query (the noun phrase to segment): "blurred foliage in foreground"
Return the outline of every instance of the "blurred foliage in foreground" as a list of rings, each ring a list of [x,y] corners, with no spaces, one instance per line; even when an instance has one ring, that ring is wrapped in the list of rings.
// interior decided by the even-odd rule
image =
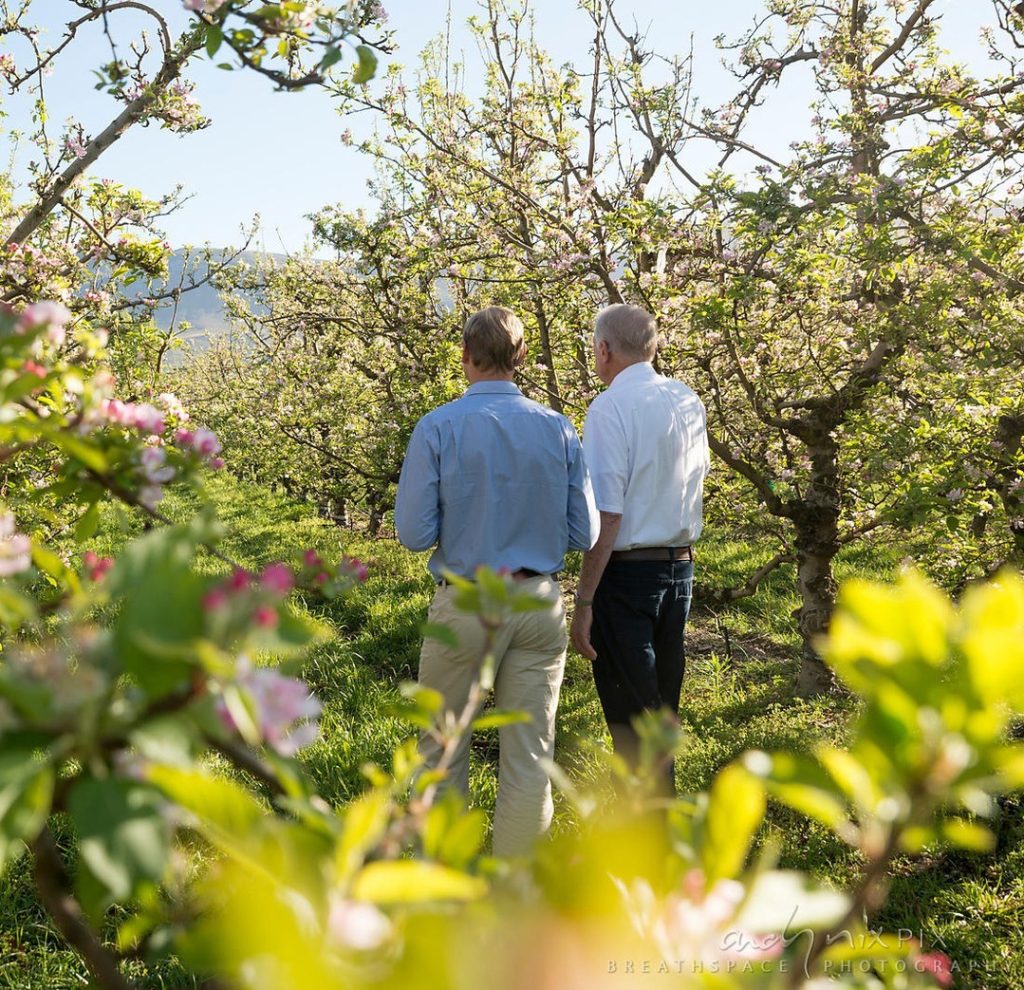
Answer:
[[[882,903],[892,857],[948,845],[987,850],[993,798],[1024,780],[1024,746],[1007,741],[1007,725],[1024,704],[1024,582],[1011,572],[966,594],[959,608],[914,574],[894,586],[848,583],[824,655],[864,704],[846,750],[821,746],[812,757],[751,752],[723,769],[706,792],[665,805],[645,783],[680,741],[675,726],[652,719],[645,727],[650,771],[633,779],[612,762],[621,799],[614,808],[579,793],[554,765],[550,771],[576,808],[582,828],[541,844],[531,859],[509,864],[485,855],[484,821],[417,764],[413,742],[397,750],[390,768],[365,767],[368,789],[344,808],[332,809],[316,796],[293,752],[307,740],[318,706],[298,680],[244,658],[297,653],[317,636],[316,627],[291,619],[283,599],[291,582],[315,584],[324,564],[312,554],[253,576],[200,577],[192,564],[198,541],[216,539],[215,527],[201,522],[147,533],[128,547],[110,572],[81,585],[72,605],[60,606],[58,635],[7,655],[0,686],[6,705],[2,732],[1,853],[9,860],[31,845],[41,898],[103,986],[128,986],[122,960],[176,954],[195,972],[237,987],[474,985],[588,987],[669,976],[678,984],[708,986],[810,986],[828,978],[850,988],[948,985],[958,964],[900,934],[871,932],[863,920]],[[757,839],[769,797],[824,823],[864,858],[863,880],[848,892],[824,888],[802,873],[775,869],[776,850]],[[484,574],[463,592],[463,605],[490,625],[528,603],[497,575]],[[443,734],[466,730],[477,713],[445,721],[437,696],[409,685],[401,712],[416,728]],[[55,811],[68,811],[78,836],[80,865],[71,890],[48,822]],[[118,904],[116,944],[103,944],[93,928]],[[210,762],[213,751],[228,757],[246,773],[226,776]]]

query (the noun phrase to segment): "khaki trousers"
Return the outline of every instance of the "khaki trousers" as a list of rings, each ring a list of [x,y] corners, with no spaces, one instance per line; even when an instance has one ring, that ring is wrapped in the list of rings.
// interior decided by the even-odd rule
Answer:
[[[499,727],[500,756],[493,845],[495,855],[512,856],[527,852],[536,838],[549,828],[553,812],[550,780],[539,762],[541,758],[553,759],[556,708],[564,670],[568,638],[559,583],[543,576],[520,581],[520,589],[550,602],[550,609],[513,613],[496,634],[493,651],[495,663],[494,698],[498,709],[527,712],[531,721]],[[446,709],[458,715],[464,710],[473,681],[478,677],[486,637],[478,617],[456,610],[452,604],[455,588],[439,585],[428,613],[428,621],[449,626],[459,641],[454,648],[431,638],[424,641],[420,658],[419,683],[442,693]],[[461,739],[449,772],[448,782],[468,794],[470,739],[468,734]],[[425,733],[420,736],[419,749],[428,767],[436,765],[442,747]]]

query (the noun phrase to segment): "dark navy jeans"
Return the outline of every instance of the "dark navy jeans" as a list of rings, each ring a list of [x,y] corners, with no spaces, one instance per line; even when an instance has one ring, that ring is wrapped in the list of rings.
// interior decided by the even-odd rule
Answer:
[[[598,656],[593,666],[596,687],[616,750],[633,766],[638,758],[638,737],[631,723],[633,718],[644,711],[666,708],[677,715],[685,666],[684,633],[692,599],[693,563],[688,560],[664,561],[610,561],[594,595],[591,641]],[[674,789],[674,768],[669,768]]]

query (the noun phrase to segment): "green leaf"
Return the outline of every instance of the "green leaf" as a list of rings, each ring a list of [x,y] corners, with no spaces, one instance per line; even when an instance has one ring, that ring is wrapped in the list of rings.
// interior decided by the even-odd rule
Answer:
[[[323,842],[323,837],[302,826],[291,826],[267,811],[267,807],[242,785],[231,780],[210,775],[199,770],[154,764],[145,769],[145,778],[175,803],[193,815],[195,829],[224,854],[249,871],[282,877],[297,865],[290,854],[299,846],[309,846]],[[316,851],[317,856],[326,851],[322,847]]]
[[[56,773],[49,762],[38,759],[31,749],[14,748],[5,742],[5,751],[0,754],[0,877],[6,869],[24,850],[24,843],[31,842],[38,834],[44,825],[50,812]]]
[[[156,883],[163,877],[170,848],[171,826],[160,811],[164,801],[154,788],[138,782],[109,778],[102,780],[89,777],[76,782],[69,795],[68,806],[79,840],[79,856],[96,884],[78,887],[88,912],[95,918],[110,904],[131,899],[144,885]]]
[[[479,809],[473,809],[460,815],[445,831],[438,850],[438,858],[456,868],[464,868],[480,852],[486,833],[487,821],[485,813]]]
[[[79,520],[74,530],[74,537],[75,541],[81,543],[91,538],[95,533],[98,527],[100,520],[100,514],[99,503],[94,500],[89,506]]]
[[[367,82],[375,76],[377,67],[377,58],[372,49],[365,45],[359,45],[356,49],[358,62],[353,72],[353,81],[359,85]]]
[[[202,829],[218,843],[230,847],[233,836],[240,836],[257,827],[265,815],[265,808],[240,784],[224,778],[214,777],[199,770],[162,765],[150,765],[145,772],[146,779],[178,805],[193,813],[199,821]]]
[[[552,604],[549,600],[527,593],[520,593],[513,597],[511,605],[512,612],[548,611],[552,609]]]
[[[454,631],[448,626],[444,624],[427,622],[421,628],[421,635],[425,638],[429,638],[436,639],[444,645],[454,649],[458,647],[458,638]]]
[[[778,753],[769,758],[764,754],[747,754],[747,767],[765,778],[765,784],[772,796],[796,811],[820,822],[839,834],[845,841],[849,841],[854,827],[849,819],[846,802],[835,791],[835,783],[818,763],[805,756],[786,753]],[[761,772],[761,763],[767,768]]]
[[[383,835],[391,814],[391,802],[389,794],[384,790],[375,790],[361,796],[347,806],[344,813],[344,828],[336,849],[335,858],[339,882],[346,883],[361,866],[367,853]]]
[[[766,806],[763,784],[740,764],[731,764],[719,773],[712,786],[704,829],[704,840],[701,851],[706,880],[709,886],[716,880],[734,878],[742,871],[753,837],[763,821]]]
[[[24,623],[33,619],[36,615],[35,604],[33,600],[6,583],[0,581],[0,626],[11,631],[17,631]]]
[[[205,49],[209,57],[213,58],[221,46],[223,41],[223,33],[219,25],[213,24],[207,27],[205,43]]]
[[[332,46],[327,48],[319,67],[321,72],[325,72],[342,59],[342,53],[339,47]]]
[[[191,527],[167,527],[150,533],[132,543],[122,552],[107,579],[109,594],[123,598],[114,633],[115,645],[124,668],[149,695],[156,697],[170,692],[187,679],[191,666],[186,658],[194,650],[190,644],[201,639],[203,630],[201,600],[205,584],[191,569],[198,533]]]
[[[463,901],[477,899],[487,892],[487,884],[481,879],[440,864],[414,860],[378,861],[370,863],[356,876],[352,889],[354,899],[378,903],[421,903],[435,901]]]
[[[98,474],[105,474],[109,467],[107,457],[100,447],[61,430],[48,427],[39,427],[39,432],[67,454]]]
[[[510,601],[509,586],[507,581],[490,568],[486,567],[480,567],[475,574],[476,580],[482,594],[496,603],[505,604]]]
[[[64,562],[57,554],[45,547],[34,542],[32,548],[32,556],[35,566],[44,574],[51,578],[53,583],[58,585],[66,583],[73,588],[77,588],[79,584],[77,576]]]
[[[130,742],[138,754],[147,761],[178,766],[188,766],[192,761],[194,752],[198,745],[197,733],[192,723],[188,720],[176,715],[166,715],[149,719],[133,729],[130,735]]]
[[[956,846],[977,853],[988,853],[993,851],[996,844],[995,837],[991,830],[980,824],[959,818],[953,818],[941,823],[941,834],[943,839]]]
[[[515,711],[496,710],[487,713],[475,719],[472,723],[473,730],[499,728],[509,725],[523,723],[532,721],[532,717],[527,712]]]
[[[281,657],[292,656],[305,651],[313,642],[325,640],[329,634],[329,627],[306,616],[300,616],[287,607],[281,607],[278,611],[278,622],[272,627],[260,630],[252,637],[256,648]]]
[[[444,703],[444,696],[438,691],[415,682],[405,681],[400,684],[399,691],[402,696],[430,715],[435,715],[442,710]]]

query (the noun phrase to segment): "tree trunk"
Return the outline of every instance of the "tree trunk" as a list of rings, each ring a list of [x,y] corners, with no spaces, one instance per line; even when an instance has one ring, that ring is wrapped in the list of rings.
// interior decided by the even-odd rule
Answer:
[[[383,521],[385,509],[375,500],[370,500],[368,506],[369,510],[368,529],[368,535],[374,539],[378,538]]]
[[[534,288],[534,311],[537,322],[540,340],[541,360],[545,368],[546,388],[549,406],[557,412],[564,413],[564,407],[556,375],[549,323],[543,301],[540,296],[538,287]]]
[[[1024,562],[1024,487],[1020,471],[1016,462],[1024,440],[1024,414],[1012,415],[1003,415],[998,422],[996,441],[1001,447],[1003,466],[997,471],[997,483],[998,491],[1009,520],[1009,526],[1012,543],[1010,559],[1019,566]]]
[[[798,614],[800,632],[803,642],[801,666],[797,681],[797,693],[805,697],[826,693],[833,685],[833,676],[817,652],[816,639],[827,631],[835,602],[837,588],[832,569],[832,562],[839,549],[838,534],[839,504],[838,491],[837,446],[831,435],[826,435],[808,447],[811,459],[811,478],[804,507],[794,520],[796,528],[797,584],[802,601]]]
[[[348,528],[351,522],[348,501],[346,497],[342,496],[338,496],[329,500],[328,513],[329,517],[334,524],[343,528]]]

